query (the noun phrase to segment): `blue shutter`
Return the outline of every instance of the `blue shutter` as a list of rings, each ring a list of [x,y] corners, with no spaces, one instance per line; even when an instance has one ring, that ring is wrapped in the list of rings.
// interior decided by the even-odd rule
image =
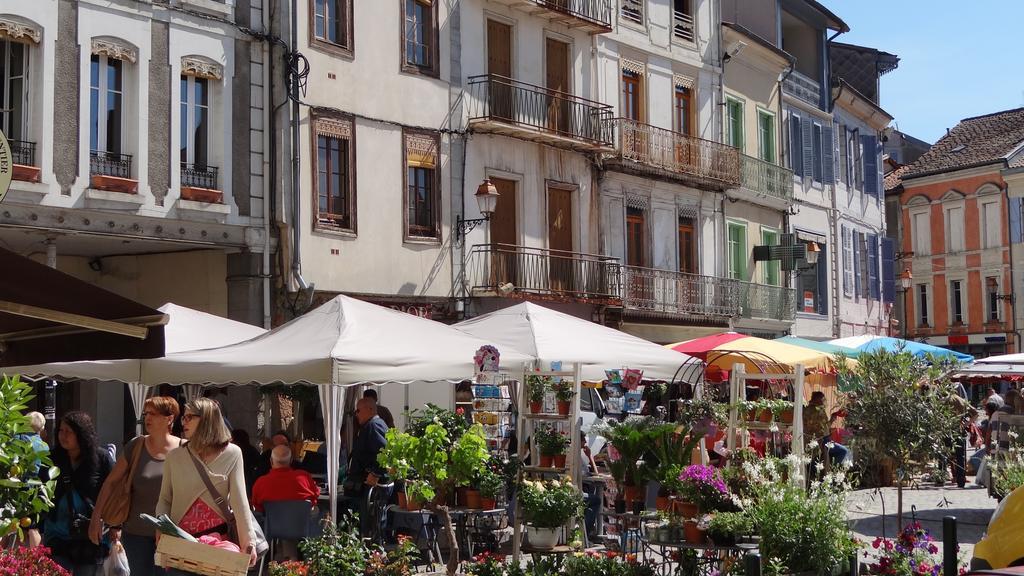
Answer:
[[[1021,212],[1022,202],[1022,198],[1009,198],[1009,217],[1010,239],[1010,243],[1017,243],[1024,242],[1024,238],[1022,238],[1022,216]]]
[[[894,303],[895,289],[895,252],[894,239],[883,237],[881,241],[882,275],[882,299],[884,303],[890,304]]]
[[[877,235],[869,234],[867,237],[868,271],[869,292],[871,299],[880,300],[879,269],[879,257]]]
[[[833,128],[831,124],[825,124],[822,128],[823,172],[823,184],[831,184],[835,182],[835,144]]]
[[[862,275],[860,254],[861,248],[861,232],[854,230],[851,234],[852,247],[854,267],[855,291],[855,298],[860,298],[862,295]]]
[[[878,199],[880,195],[879,168],[879,159],[877,147],[877,138],[873,135],[862,135],[861,139],[864,158],[863,157],[865,192],[869,195]]]
[[[791,133],[790,144],[790,163],[794,174],[803,176],[803,141],[801,127],[800,117],[795,115],[790,115],[790,129]]]
[[[828,315],[828,279],[827,246],[823,243],[818,243],[821,250],[817,264],[817,277],[818,285],[817,312],[822,315]]]
[[[803,177],[813,179],[814,170],[813,169],[815,159],[813,145],[813,121],[809,118],[804,118],[801,125],[803,146]]]
[[[841,225],[840,250],[838,251],[842,254],[841,261],[841,268],[840,268],[843,278],[843,289],[844,295],[849,295],[851,288],[849,285],[849,279],[845,272],[847,264],[846,260],[847,256],[846,248],[849,237],[849,230],[845,225]]]

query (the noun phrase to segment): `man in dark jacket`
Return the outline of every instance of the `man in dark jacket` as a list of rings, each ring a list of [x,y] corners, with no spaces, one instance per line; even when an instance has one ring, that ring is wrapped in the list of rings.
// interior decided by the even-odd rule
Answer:
[[[377,413],[377,405],[374,399],[365,397],[358,400],[355,416],[360,429],[354,441],[351,460],[348,470],[348,478],[346,482],[346,491],[354,495],[360,495],[364,493],[364,485],[375,486],[385,475],[385,470],[377,463],[377,456],[386,444],[386,434],[388,427],[384,421]]]

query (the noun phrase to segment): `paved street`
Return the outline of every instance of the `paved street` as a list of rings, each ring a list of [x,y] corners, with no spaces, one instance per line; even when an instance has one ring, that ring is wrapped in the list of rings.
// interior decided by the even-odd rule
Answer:
[[[997,503],[995,499],[989,497],[985,488],[971,483],[974,477],[969,477],[969,484],[962,490],[951,483],[943,487],[922,484],[918,489],[904,489],[904,504],[905,518],[915,517],[939,542],[942,538],[942,518],[951,514],[958,519],[958,536],[964,560],[969,561],[975,543],[981,539]],[[896,531],[896,517],[897,491],[895,487],[878,489],[860,490],[851,493],[848,502],[848,517],[852,522],[853,529],[858,536],[869,542],[878,536],[893,537]]]

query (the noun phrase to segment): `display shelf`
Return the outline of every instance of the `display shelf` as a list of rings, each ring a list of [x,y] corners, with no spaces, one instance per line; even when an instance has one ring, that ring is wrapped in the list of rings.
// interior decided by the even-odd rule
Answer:
[[[530,420],[538,420],[561,421],[566,421],[570,419],[572,415],[564,415],[549,413],[526,413],[524,414],[520,414],[520,417]]]
[[[793,428],[794,424],[790,423],[773,422],[751,421],[742,420],[737,422],[737,427],[755,430],[768,430],[772,428],[773,423],[779,431],[789,430]]]
[[[531,554],[567,554],[576,552],[579,550],[566,545],[559,545],[553,548],[536,548],[524,543],[520,548],[520,553]]]
[[[564,474],[568,471],[568,467],[551,467],[529,466],[524,466],[522,469],[524,473],[533,473],[540,474],[553,473]]]

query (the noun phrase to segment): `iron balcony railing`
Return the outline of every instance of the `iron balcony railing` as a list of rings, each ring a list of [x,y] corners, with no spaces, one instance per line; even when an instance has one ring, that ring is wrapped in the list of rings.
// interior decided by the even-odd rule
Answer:
[[[27,141],[11,139],[9,143],[12,153],[13,159],[13,163],[17,165],[28,166],[35,166],[35,161],[36,143]]]
[[[537,5],[584,21],[610,30],[612,26],[612,21],[614,10],[611,0],[533,0]]]
[[[181,163],[181,186],[217,190],[218,171],[217,167],[199,164],[195,164]]]
[[[740,156],[741,176],[741,186],[744,188],[760,195],[789,202],[793,200],[793,174],[792,170],[744,154]]]
[[[792,95],[816,107],[821,107],[821,88],[819,83],[801,73],[794,70],[785,79],[783,85],[784,92]]]
[[[616,154],[619,158],[639,163],[646,166],[703,180],[714,181],[727,186],[738,186],[740,182],[739,153],[737,149],[723,144],[698,138],[624,118],[615,118],[610,122],[614,126]]]
[[[696,274],[631,266],[622,266],[622,297],[625,310],[670,316],[693,317],[719,317],[723,320],[740,315],[739,286],[737,281]]]
[[[130,179],[132,172],[132,155],[93,150],[90,153],[90,173],[94,175],[102,175]]]
[[[792,288],[759,284],[741,281],[736,281],[739,287],[740,317],[751,318],[769,319],[783,321],[791,321],[795,320],[796,302],[796,291]]]
[[[674,19],[673,30],[673,36],[677,39],[693,43],[695,40],[695,33],[694,20],[692,16],[683,12],[673,10]]]
[[[467,261],[467,281],[473,291],[494,292],[498,294],[510,296],[517,294],[556,297],[568,300],[600,300],[617,302],[621,299],[620,288],[620,265],[616,258],[565,251],[540,249],[505,244],[474,245]]]
[[[602,146],[612,146],[612,135],[609,122],[613,107],[561,92],[540,87],[497,75],[479,75],[469,78],[470,103],[470,121],[491,121],[556,135]]]

